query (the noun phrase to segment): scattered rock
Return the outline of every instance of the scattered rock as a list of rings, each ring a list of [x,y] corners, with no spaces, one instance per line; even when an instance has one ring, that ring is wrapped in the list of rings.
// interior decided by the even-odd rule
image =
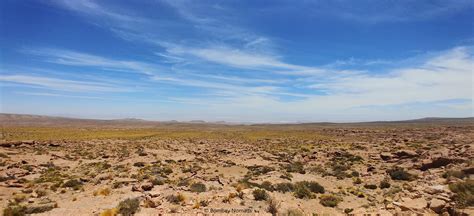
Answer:
[[[438,199],[434,198],[436,199],[432,199],[430,203],[430,209],[439,214],[441,213],[446,204],[447,203],[443,200]]]
[[[386,152],[382,152],[381,154],[380,152],[380,158],[381,156],[382,160],[387,161],[391,159],[392,159],[393,155],[390,153]]]
[[[429,169],[437,168],[448,165],[448,164],[455,163],[463,162],[465,160],[452,158],[443,157],[439,157],[430,161],[425,162],[421,165],[420,170],[425,171]]]
[[[146,183],[145,183],[141,185],[141,188],[145,191],[149,191],[153,189],[154,185],[150,182]]]
[[[395,155],[399,158],[410,158],[417,157],[418,155],[415,151],[407,150],[400,150],[395,153]]]

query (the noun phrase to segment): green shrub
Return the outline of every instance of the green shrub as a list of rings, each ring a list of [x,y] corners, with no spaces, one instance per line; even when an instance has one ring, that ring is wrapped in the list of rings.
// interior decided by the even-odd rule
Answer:
[[[266,191],[262,189],[255,189],[252,194],[253,194],[255,200],[259,201],[262,200],[267,200],[269,196],[268,195]]]
[[[268,191],[273,191],[274,189],[274,187],[271,182],[267,181],[264,181],[264,183],[263,181],[261,185],[260,183],[260,188],[262,188]]]
[[[193,192],[199,193],[204,192],[206,192],[207,189],[205,184],[201,183],[194,183],[190,186],[190,190]]]
[[[124,216],[131,216],[135,214],[139,209],[139,199],[137,198],[128,198],[128,199],[121,201],[117,207],[119,213]]]
[[[450,184],[449,187],[450,190],[455,193],[455,200],[458,207],[463,207],[474,206],[474,180],[467,180],[467,181]]]
[[[304,174],[307,172],[304,169],[304,167],[303,163],[299,162],[293,162],[295,163],[291,163],[285,166],[286,171],[290,173],[292,172],[297,173]]]
[[[320,198],[320,204],[327,207],[335,207],[339,204],[338,203],[342,201],[342,199],[336,196],[332,195],[322,195]]]
[[[300,181],[302,182],[297,182],[296,185],[302,185],[308,188],[311,192],[316,193],[324,193],[325,191],[324,187],[322,186],[318,183],[313,181]]]
[[[275,190],[283,193],[290,192],[294,190],[294,188],[293,184],[289,183],[277,183],[279,184],[275,184],[274,189],[275,187]]]
[[[314,196],[311,191],[310,191],[308,187],[307,187],[303,184],[295,184],[294,191],[294,195],[296,198],[303,199],[310,199],[314,198]]]
[[[26,208],[25,206],[15,205],[14,206],[10,206],[6,207],[3,211],[3,215],[6,216],[21,216],[26,215]]]

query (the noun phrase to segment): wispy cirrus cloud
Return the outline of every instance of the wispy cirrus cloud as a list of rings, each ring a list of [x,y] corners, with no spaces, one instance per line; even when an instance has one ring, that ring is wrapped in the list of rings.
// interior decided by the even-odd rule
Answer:
[[[44,88],[63,91],[80,92],[126,92],[131,90],[124,87],[115,86],[102,83],[72,80],[62,79],[49,77],[29,75],[0,75],[0,82],[5,82],[21,84],[28,85],[28,86]]]
[[[54,97],[58,97],[71,98],[90,99],[100,99],[102,100],[107,98],[101,97],[90,96],[76,95],[70,95],[53,93],[41,92],[15,92],[16,94],[25,95],[35,96]]]
[[[80,66],[97,67],[110,70],[123,71],[123,72],[136,73],[147,75],[155,75],[166,70],[165,68],[159,65],[129,60],[119,60],[75,51],[61,49],[45,48],[40,48],[38,49],[32,48],[28,49],[23,49],[21,51],[29,54],[38,56],[43,57],[45,61],[57,64],[76,66]]]

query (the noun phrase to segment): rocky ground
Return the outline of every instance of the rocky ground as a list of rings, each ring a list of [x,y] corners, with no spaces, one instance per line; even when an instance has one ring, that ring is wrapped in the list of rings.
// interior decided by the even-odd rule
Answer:
[[[169,129],[148,129],[146,134],[123,138],[122,134],[133,133],[123,128],[108,136],[72,137],[47,137],[40,128],[4,129],[4,140],[0,145],[0,204],[4,215],[36,214],[41,215],[124,215],[193,214],[199,213],[253,215],[275,214],[282,215],[316,215],[371,214],[390,215],[400,213],[407,215],[474,215],[474,125],[448,126],[358,126],[351,125],[342,127],[335,126],[299,128],[245,126],[187,130]],[[78,135],[103,129],[74,128]]]

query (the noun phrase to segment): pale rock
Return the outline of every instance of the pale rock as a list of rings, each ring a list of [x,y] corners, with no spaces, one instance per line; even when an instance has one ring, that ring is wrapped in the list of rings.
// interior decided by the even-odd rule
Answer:
[[[442,209],[445,207],[446,203],[444,200],[436,199],[437,198],[433,199],[432,199],[430,203],[430,209],[439,214],[440,212],[441,214]]]

